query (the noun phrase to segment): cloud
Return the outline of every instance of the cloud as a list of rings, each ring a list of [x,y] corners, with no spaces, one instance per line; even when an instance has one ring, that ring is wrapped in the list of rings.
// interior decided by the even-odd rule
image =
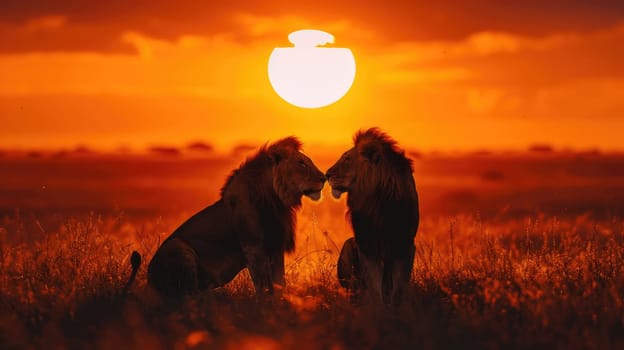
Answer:
[[[57,30],[61,28],[66,24],[67,20],[66,16],[58,15],[46,15],[48,16],[37,17],[27,20],[24,25],[24,29],[28,32],[34,32],[52,30]]]
[[[467,90],[467,103],[470,110],[475,113],[480,113],[489,112],[493,109],[500,103],[504,96],[504,94],[501,90],[497,89],[478,89],[472,88]]]
[[[173,42],[151,38],[134,32],[127,32],[122,35],[121,39],[136,50],[137,54],[102,54],[86,52],[37,53],[0,55],[0,75],[4,76],[0,83],[0,95],[14,96],[44,94],[108,94],[128,96],[197,95],[225,98],[239,97],[250,90],[259,88],[256,84],[259,77],[253,72],[259,64],[253,58],[263,55],[262,48],[243,46],[221,35],[206,37],[184,36]]]
[[[380,84],[389,85],[419,85],[445,82],[446,83],[465,79],[470,76],[470,72],[464,69],[458,67],[450,68],[445,68],[429,70],[415,70],[391,69],[379,69],[375,75],[376,79],[375,82]]]
[[[297,17],[285,17],[275,18],[239,13],[232,17],[238,23],[240,32],[255,38],[248,42],[240,42],[236,33],[224,32],[207,36],[183,35],[172,41],[155,38],[133,30],[121,33],[117,41],[136,54],[123,53],[101,54],[94,52],[61,52],[0,55],[0,94],[9,95],[64,93],[137,95],[192,94],[217,97],[262,95],[265,88],[266,61],[272,48],[286,42],[287,28],[299,28],[314,24]],[[419,86],[431,84],[452,87],[462,84],[467,85],[468,104],[475,110],[488,110],[492,108],[474,107],[497,104],[481,100],[492,100],[490,91],[503,91],[502,95],[511,97],[515,94],[505,90],[511,87],[534,88],[568,79],[587,78],[624,73],[624,68],[616,68],[624,59],[624,49],[617,47],[624,39],[624,24],[605,30],[585,34],[571,33],[554,34],[536,38],[495,32],[478,32],[458,41],[408,42],[393,44],[366,46],[366,42],[376,40],[375,34],[364,30],[353,30],[353,25],[346,21],[325,22],[323,28],[335,34],[338,42],[351,47],[356,55],[359,76],[369,84]],[[66,18],[56,16],[37,20],[29,24],[31,28],[53,30],[66,23]]]
[[[239,40],[246,42],[260,35],[267,35],[277,25],[296,24],[302,19],[312,24],[349,22],[350,30],[365,30],[375,33],[387,43],[441,41],[458,41],[474,33],[501,33],[529,37],[542,37],[553,33],[570,32],[584,33],[610,27],[624,19],[624,2],[617,0],[576,1],[558,0],[543,1],[535,0],[520,1],[468,0],[459,2],[437,1],[420,2],[404,1],[367,2],[318,0],[313,3],[281,0],[206,1],[180,0],[173,2],[166,0],[139,1],[111,0],[103,2],[64,0],[3,0],[0,15],[0,52],[78,51],[125,52],[126,48],[118,43],[120,36],[127,31],[137,32],[148,37],[172,42],[182,35],[209,36],[221,33],[231,33]],[[32,28],[57,28],[43,36],[33,31],[24,31],[24,24]],[[250,32],[240,32],[240,20],[253,22]],[[60,17],[67,19],[61,25]],[[78,37],[89,39],[79,41]]]
[[[0,54],[0,95],[13,96],[44,94],[109,94],[131,96],[189,95],[227,99],[250,98],[272,94],[266,75],[266,66],[269,55],[273,48],[287,42],[288,27],[297,28],[314,24],[294,17],[286,17],[278,19],[242,14],[236,14],[233,20],[239,22],[240,31],[254,37],[254,41],[240,42],[238,34],[226,32],[206,36],[182,35],[174,40],[165,40],[148,36],[135,30],[121,33],[117,41],[129,49],[129,53],[67,52],[47,52]],[[349,31],[349,22],[327,22],[321,27],[336,34],[339,42],[342,33]],[[357,31],[358,35],[369,35],[364,31]]]
[[[595,37],[596,33],[584,34],[555,34],[537,38],[522,36],[501,32],[484,31],[471,34],[464,39],[457,41],[428,41],[422,42],[416,41],[399,43],[391,46],[388,50],[389,54],[384,55],[388,62],[397,65],[406,65],[433,62],[442,60],[447,61],[455,59],[462,59],[503,54],[512,54],[527,50],[536,50],[553,49]],[[608,31],[609,34],[616,34],[620,31],[620,27],[616,25],[615,30]]]
[[[588,33],[557,33],[539,37],[531,37],[491,31],[474,33],[461,40],[455,41],[413,41],[394,44],[390,43],[370,52],[380,71],[386,70],[390,72],[392,77],[402,77],[401,81],[408,84],[410,80],[415,84],[431,81],[422,79],[423,75],[447,78],[434,80],[440,82],[455,82],[459,81],[496,86],[506,85],[510,86],[533,87],[537,85],[557,83],[576,78],[591,78],[595,76],[621,76],[624,72],[624,66],[620,64],[624,59],[624,22],[610,28]]]

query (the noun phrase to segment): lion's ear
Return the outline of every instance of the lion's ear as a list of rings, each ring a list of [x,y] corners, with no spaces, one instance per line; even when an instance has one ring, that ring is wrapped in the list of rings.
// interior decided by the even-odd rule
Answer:
[[[269,157],[273,160],[274,164],[277,164],[289,156],[290,152],[289,149],[285,148],[274,145],[270,147],[269,147],[268,151]]]
[[[371,142],[362,146],[360,153],[361,155],[369,161],[376,164],[377,162],[378,164],[381,159],[381,147],[380,145],[376,143]]]
[[[288,157],[294,152],[298,151],[301,147],[301,142],[295,137],[291,136],[280,140],[274,143],[268,147],[268,152],[270,156],[273,160],[275,164]]]

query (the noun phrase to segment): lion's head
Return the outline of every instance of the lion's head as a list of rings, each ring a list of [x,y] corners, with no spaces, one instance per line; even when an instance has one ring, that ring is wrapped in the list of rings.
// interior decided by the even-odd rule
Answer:
[[[315,165],[310,158],[303,154],[300,149],[301,145],[300,141],[294,137],[288,137],[272,144],[266,149],[273,162],[273,186],[276,192],[282,201],[291,205],[297,205],[300,201],[303,194],[314,200],[319,200],[321,196],[321,191],[324,185],[326,179],[324,174]]]
[[[372,128],[365,131],[359,131],[354,136],[354,147],[345,152],[333,166],[328,169],[326,176],[332,189],[332,194],[335,198],[339,198],[341,194],[346,192],[350,193],[359,190],[363,192],[369,192],[376,188],[383,189],[384,193],[391,196],[403,186],[404,178],[411,178],[412,170],[411,161],[405,157],[404,152],[399,149],[395,141],[377,128]]]

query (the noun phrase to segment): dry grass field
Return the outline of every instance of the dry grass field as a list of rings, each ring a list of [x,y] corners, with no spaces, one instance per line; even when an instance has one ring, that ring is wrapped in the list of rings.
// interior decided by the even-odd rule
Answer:
[[[326,188],[321,203],[306,201],[298,215],[297,252],[287,257],[287,285],[280,298],[257,301],[247,272],[242,272],[229,286],[174,304],[164,302],[146,285],[145,266],[161,241],[187,217],[214,201],[226,174],[242,160],[241,155],[191,157],[183,155],[11,154],[0,155],[0,342],[2,348],[137,348],[160,349],[213,348],[298,349],[439,348],[464,349],[533,348],[624,348],[624,156],[551,152],[532,152],[508,154],[413,155],[422,209],[413,281],[405,304],[398,310],[389,310],[373,305],[352,305],[337,283],[335,268],[339,247],[351,233],[345,218],[345,200],[332,200]],[[138,278],[127,293],[122,293],[130,272],[129,255],[134,249],[144,257]],[[320,168],[326,169],[337,155],[310,155]]]

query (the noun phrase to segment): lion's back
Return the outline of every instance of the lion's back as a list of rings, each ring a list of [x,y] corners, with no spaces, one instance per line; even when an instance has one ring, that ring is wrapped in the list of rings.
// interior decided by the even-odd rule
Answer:
[[[169,239],[178,238],[188,241],[192,241],[219,240],[233,235],[232,216],[222,199],[201,210],[187,220],[172,233]]]

